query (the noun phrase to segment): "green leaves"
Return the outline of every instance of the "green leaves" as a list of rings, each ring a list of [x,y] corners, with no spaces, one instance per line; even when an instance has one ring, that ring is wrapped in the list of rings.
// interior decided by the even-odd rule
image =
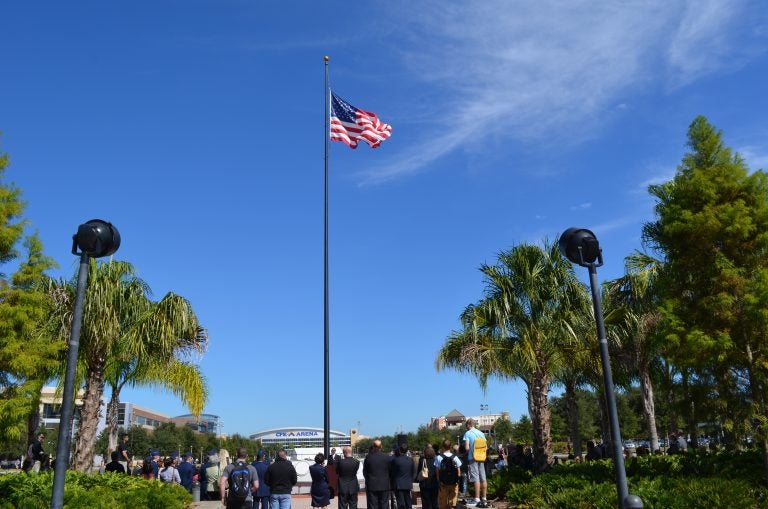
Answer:
[[[88,509],[101,508],[110,509],[148,507],[161,507],[165,509],[184,509],[191,501],[191,495],[181,486],[145,480],[140,477],[112,473],[98,474],[85,474],[72,471],[66,472],[64,507]],[[36,509],[50,507],[53,479],[53,472],[32,475],[22,474],[12,474],[0,476],[0,500],[4,502],[0,507]]]
[[[671,341],[663,353],[677,368],[686,369],[685,378],[695,382],[713,378],[716,389],[714,397],[721,405],[720,421],[731,425],[734,416],[739,415],[742,421],[749,414],[757,418],[768,415],[765,392],[768,375],[764,368],[768,359],[768,294],[766,290],[766,272],[768,260],[768,176],[761,171],[750,172],[742,158],[725,146],[720,132],[703,117],[698,117],[691,123],[688,133],[689,153],[685,155],[672,182],[648,189],[657,200],[655,221],[644,226],[644,239],[663,255],[665,266],[658,285],[660,306],[666,335]],[[742,376],[747,382],[743,390],[732,380]],[[705,405],[705,400],[683,407],[687,410]],[[685,417],[692,426],[696,419],[690,414]],[[752,400],[753,406],[745,405],[744,400]],[[682,399],[690,399],[691,394],[682,394]]]

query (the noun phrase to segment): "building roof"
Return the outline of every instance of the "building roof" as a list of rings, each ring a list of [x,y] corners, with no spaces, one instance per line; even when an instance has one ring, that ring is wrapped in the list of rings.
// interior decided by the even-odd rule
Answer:
[[[464,415],[459,412],[459,411],[455,409],[446,415],[446,419],[450,419],[448,418],[454,419],[459,418],[463,419]]]

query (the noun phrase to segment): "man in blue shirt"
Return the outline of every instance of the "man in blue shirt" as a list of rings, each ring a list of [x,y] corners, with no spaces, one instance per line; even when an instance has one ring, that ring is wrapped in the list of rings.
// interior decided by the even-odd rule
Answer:
[[[266,458],[266,450],[260,449],[257,454],[256,460],[252,464],[258,473],[259,487],[254,495],[253,509],[270,509],[270,497],[271,493],[269,487],[266,483],[264,478],[269,465],[269,463]]]
[[[485,467],[485,450],[487,447],[487,442],[484,434],[476,428],[476,424],[473,418],[469,418],[466,422],[466,426],[467,430],[463,437],[464,446],[467,452],[469,482],[474,482],[474,502],[467,502],[468,505],[474,505],[478,508],[488,508],[486,497],[487,491],[487,485]],[[478,445],[478,451],[483,457],[477,457],[475,445]]]
[[[150,462],[152,470],[153,479],[158,479],[159,471],[159,466],[158,462],[160,458],[160,452],[156,449],[152,448],[149,452],[149,456],[145,460],[145,462]]]
[[[192,463],[193,459],[191,451],[183,454],[183,459],[177,468],[180,478],[180,483],[188,492],[192,493],[193,475],[194,477],[195,468]]]

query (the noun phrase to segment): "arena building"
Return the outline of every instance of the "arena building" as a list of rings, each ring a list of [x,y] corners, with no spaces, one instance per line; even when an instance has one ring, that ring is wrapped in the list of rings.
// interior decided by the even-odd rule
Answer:
[[[324,445],[324,428],[306,427],[289,427],[287,428],[276,428],[264,430],[250,435],[249,439],[261,441],[262,446],[269,448],[283,448],[290,452],[291,459],[298,460],[312,459],[317,452],[322,452]],[[330,447],[336,448],[340,454],[341,447],[351,445],[357,440],[357,430],[352,429],[349,434],[333,430],[329,431],[329,439]]]

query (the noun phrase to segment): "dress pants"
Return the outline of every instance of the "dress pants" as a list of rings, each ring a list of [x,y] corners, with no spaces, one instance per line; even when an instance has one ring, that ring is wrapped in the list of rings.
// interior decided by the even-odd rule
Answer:
[[[357,509],[358,505],[358,492],[345,494],[339,493],[338,496],[338,509]]]
[[[396,489],[395,492],[396,505],[397,509],[412,509],[412,499],[411,490],[405,489]]]
[[[367,492],[369,496],[368,503],[369,501],[368,509],[389,509],[390,490],[384,490],[382,491],[371,491]]]

